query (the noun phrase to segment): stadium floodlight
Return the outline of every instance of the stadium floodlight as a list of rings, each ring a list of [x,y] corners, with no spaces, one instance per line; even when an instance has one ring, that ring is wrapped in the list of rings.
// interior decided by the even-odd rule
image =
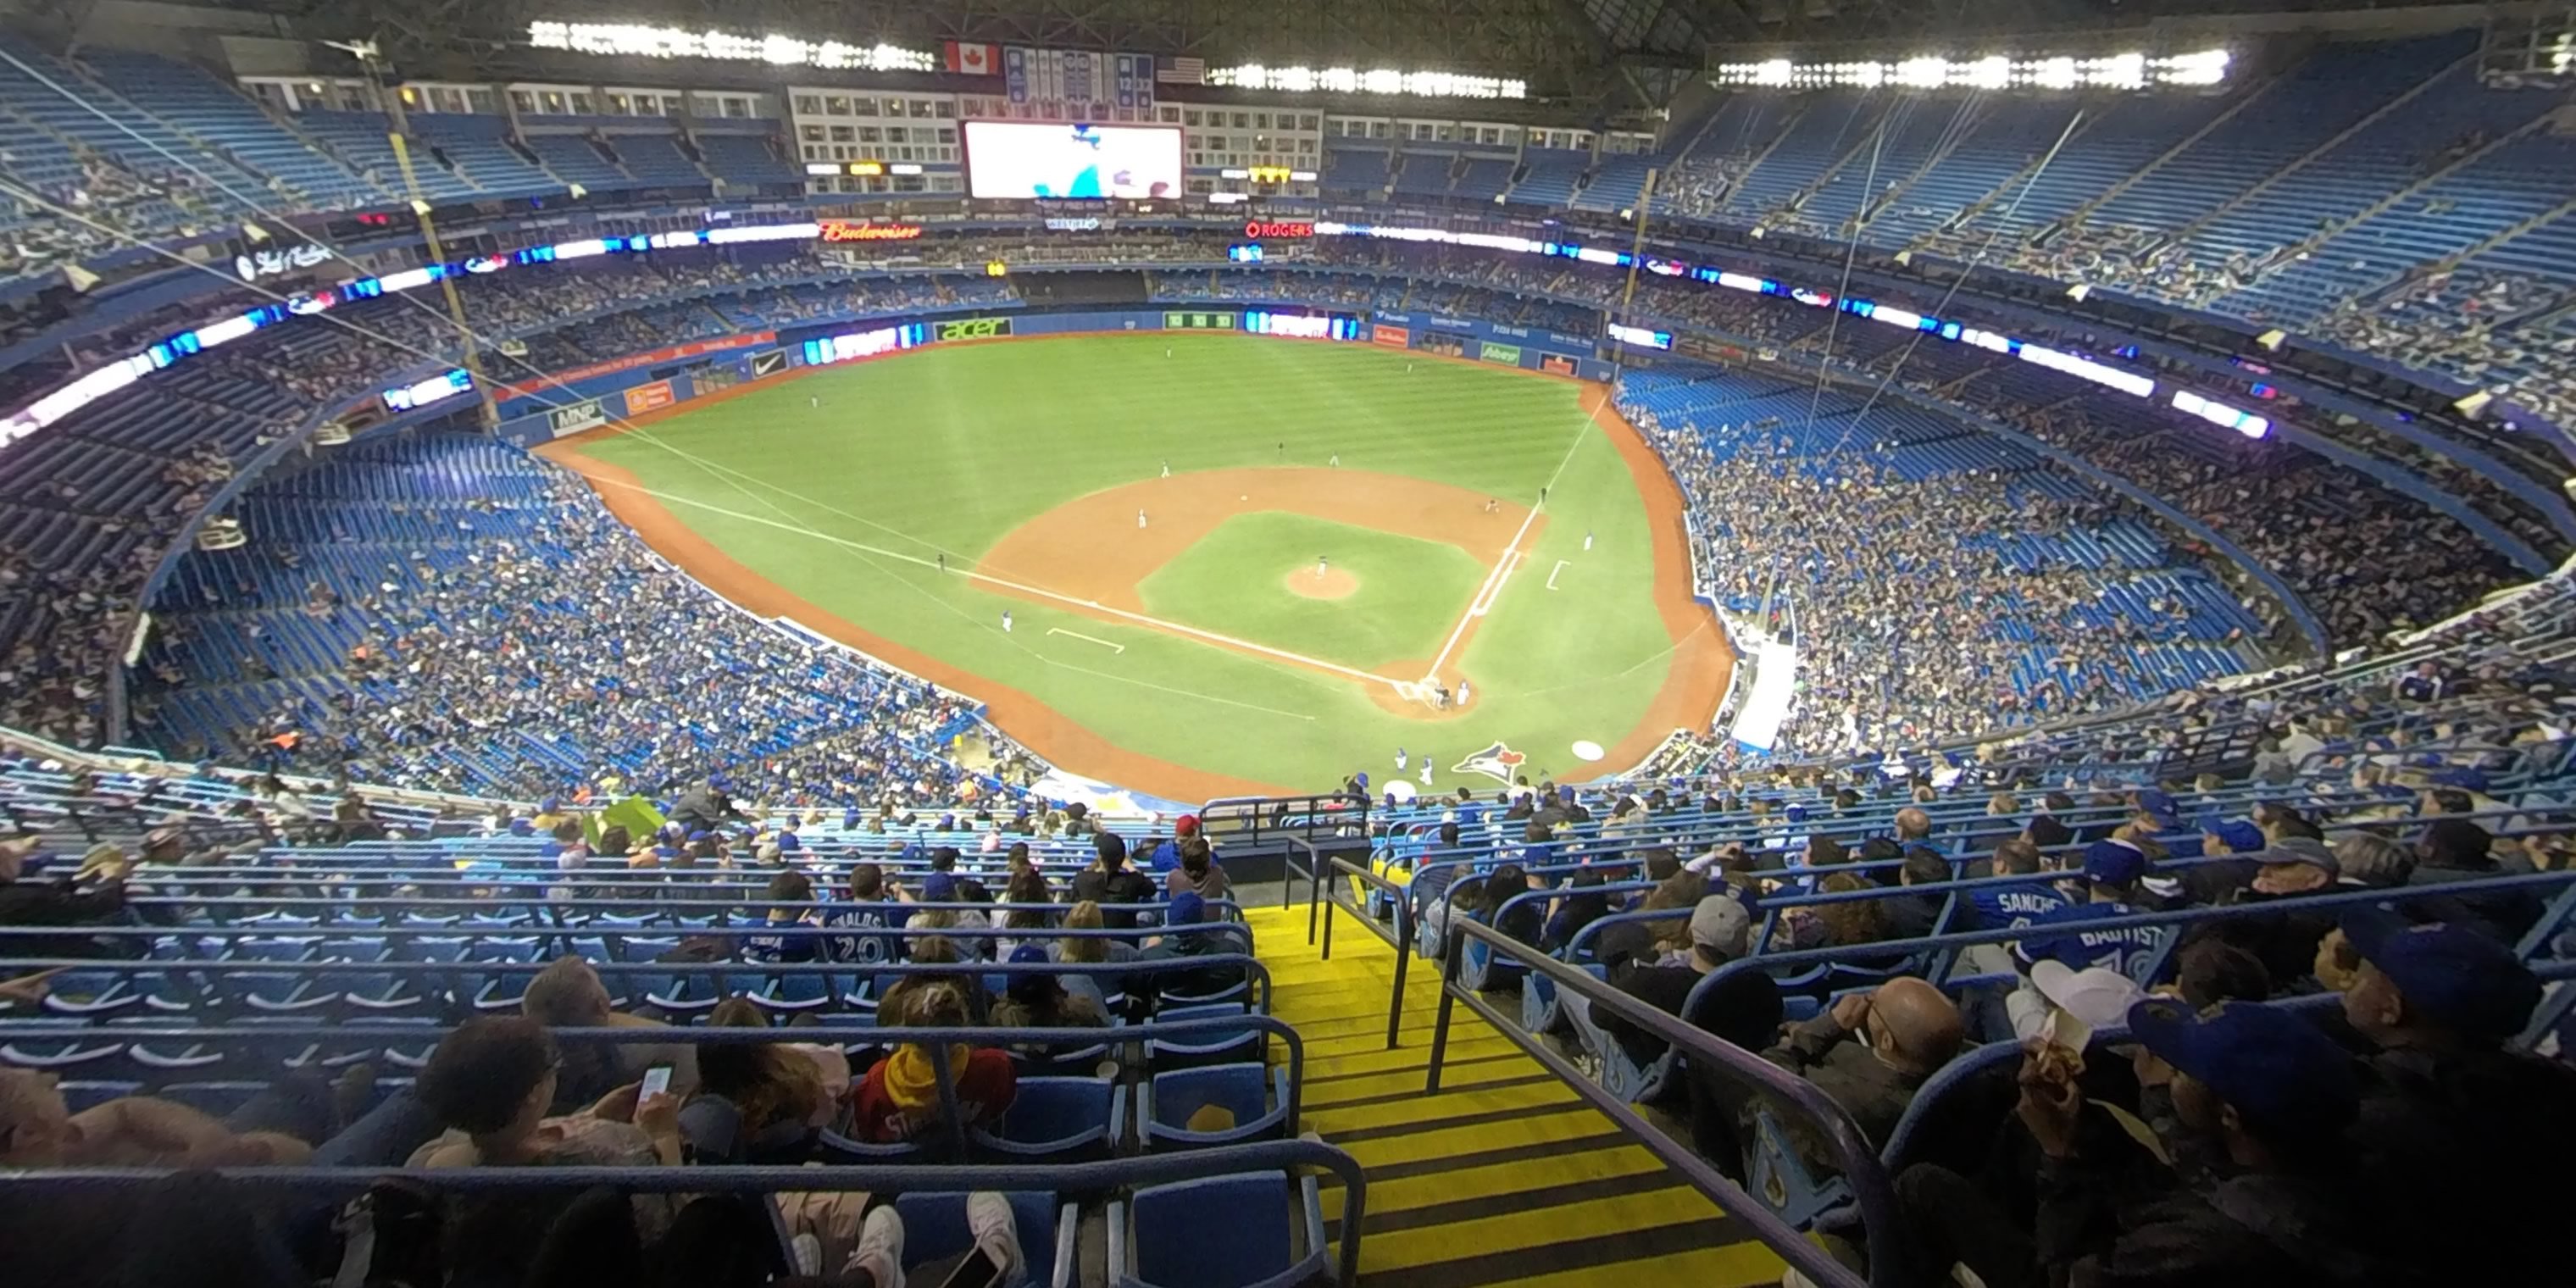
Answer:
[[[2231,58],[2226,50],[2207,50],[2191,54],[2155,59],[2150,70],[2159,84],[2194,86],[2207,86],[2219,84],[2224,80]]]
[[[777,66],[876,71],[933,71],[939,63],[931,53],[882,43],[861,47],[838,41],[811,42],[777,33],[754,37],[718,31],[692,31],[680,28],[625,24],[536,21],[529,25],[529,43],[538,48],[611,56],[755,61]]]
[[[1712,80],[1716,86],[1809,89],[1843,87],[1868,89],[1891,85],[1908,89],[2042,90],[2109,89],[2131,90],[2152,87],[2206,87],[2223,83],[2233,61],[2223,48],[2154,57],[2135,52],[2089,57],[2052,55],[2025,58],[1995,53],[1961,61],[1927,54],[1893,62],[1866,60],[1808,64],[1777,58],[1755,63],[1720,64]]]
[[[1444,72],[1379,69],[1277,67],[1254,63],[1208,70],[1206,84],[1294,93],[1328,92],[1440,98],[1525,99],[1529,91],[1525,80],[1471,76]]]

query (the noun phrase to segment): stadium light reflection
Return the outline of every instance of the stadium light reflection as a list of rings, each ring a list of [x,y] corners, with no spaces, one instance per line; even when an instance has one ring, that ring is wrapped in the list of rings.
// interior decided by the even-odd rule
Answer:
[[[1207,84],[1293,93],[1349,93],[1442,98],[1525,99],[1529,90],[1525,80],[1425,71],[1408,72],[1386,69],[1364,71],[1347,67],[1316,69],[1299,66],[1271,67],[1256,63],[1208,70],[1204,76]]]
[[[932,54],[883,43],[860,47],[837,41],[810,42],[776,33],[754,37],[711,30],[699,31],[649,25],[534,21],[529,24],[529,43],[538,48],[623,57],[684,58],[761,62],[775,66],[802,66],[836,70],[933,71],[939,64]]]
[[[2224,83],[2233,58],[2225,49],[2209,49],[2174,55],[2149,56],[2138,51],[2091,57],[2059,56],[2020,57],[1995,54],[1960,61],[1937,55],[1920,55],[1892,62],[1869,60],[1805,63],[1782,59],[1719,65],[1712,82],[1721,87],[1799,88],[1875,88],[2008,90],[2017,88],[2051,90],[2091,88],[2135,90],[2153,87],[2206,87]]]

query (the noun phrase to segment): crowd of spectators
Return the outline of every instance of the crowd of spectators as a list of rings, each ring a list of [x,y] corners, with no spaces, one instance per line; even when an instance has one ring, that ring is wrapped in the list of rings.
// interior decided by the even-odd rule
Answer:
[[[1622,409],[1649,437],[1677,477],[1694,513],[1694,559],[1711,594],[1744,610],[1773,604],[1772,626],[1793,625],[1800,652],[1800,695],[1780,733],[1786,751],[1820,756],[1950,739],[2033,719],[2105,710],[2189,680],[2160,674],[2139,645],[2189,643],[2190,606],[2158,600],[2162,616],[2144,620],[2106,609],[2100,577],[2072,564],[2030,566],[2007,555],[2015,537],[2096,526],[2120,511],[2110,503],[2062,501],[1998,475],[1960,471],[1911,482],[1857,450],[1793,456],[1787,440],[1752,426],[1665,425],[1653,411],[1631,405]]]
[[[230,553],[231,590],[206,580],[202,603],[163,605],[147,684],[137,675],[136,724],[161,741],[168,695],[204,685],[250,685],[191,706],[200,715],[264,706],[209,746],[190,739],[173,749],[193,756],[527,799],[587,789],[665,791],[714,776],[781,803],[926,805],[954,800],[968,775],[938,740],[974,725],[972,705],[848,654],[791,636],[737,611],[657,557],[575,477],[530,460],[534,487],[471,502],[381,502],[432,536],[408,547],[389,544],[342,516],[327,539]],[[313,622],[343,647],[336,676],[319,691],[300,684],[293,617]],[[199,613],[238,623],[246,611],[259,627],[243,659],[195,645]],[[1034,764],[1014,754],[996,769],[1018,782],[1034,775]],[[526,754],[530,739],[563,755]]]
[[[2214,437],[2183,451],[2159,433],[2139,433],[2136,425],[2115,423],[2090,408],[1987,404],[1986,411],[2041,439],[2069,449],[2199,519],[2284,579],[2321,620],[2331,640],[2343,646],[2378,641],[2393,632],[2430,625],[2516,577],[2510,563],[2447,514],[2377,486],[2354,472],[2282,443]]]
[[[2501,579],[2500,561],[2454,521],[2287,447],[2260,446],[2269,458],[2248,471],[2208,459],[2225,452],[2160,452],[2161,437],[2116,429],[2081,405],[2042,412],[2003,398],[1990,409],[2097,460],[2208,521],[2289,578],[2342,643],[2434,619]],[[621,256],[586,264],[470,276],[464,284],[468,313],[487,340],[486,370],[504,374],[574,365],[602,354],[725,332],[769,319],[791,320],[1010,299],[1009,280],[929,272],[856,282],[821,249],[759,247],[706,255]],[[1991,361],[1942,344],[1909,355],[1892,333],[1829,325],[1830,312],[1663,278],[1559,260],[1538,261],[1446,247],[1340,240],[1307,249],[1300,287],[1321,302],[1380,309],[1404,307],[1496,318],[1581,333],[1597,327],[1598,311],[1626,308],[1659,321],[1724,329],[1791,363],[1817,353],[1828,335],[1858,373],[1903,369],[1902,384],[1928,392],[1934,380],[1982,391],[1960,362]],[[322,325],[279,328],[273,343],[235,345],[197,359],[175,389],[248,381],[292,400],[288,407],[239,430],[222,454],[236,461],[331,401],[422,362],[421,353],[453,354],[453,326],[426,300],[373,300],[334,311],[361,330]],[[206,488],[177,487],[150,502],[95,521],[123,539],[116,558],[68,567],[21,549],[18,576],[44,580],[63,604],[115,605],[152,561],[155,532],[175,527]],[[1210,246],[1112,233],[1067,233],[1043,241],[889,244],[884,262],[923,265],[1062,249],[1085,255],[1188,258],[1209,253]],[[74,738],[103,729],[94,680],[117,628],[102,622],[67,634],[98,646],[47,650],[39,665],[60,676],[23,715]],[[1267,284],[1248,270],[1158,277],[1159,286],[1244,299]],[[2361,544],[2318,541],[2323,526],[2352,522],[2357,507],[2380,555],[2366,555]],[[2493,484],[2460,476],[2461,485],[2490,500]],[[2480,299],[2492,288],[2471,282],[2453,292]]]
[[[2454,768],[2422,768],[2400,755],[2357,754],[2275,783],[2280,796],[2232,817],[2200,803],[2237,785],[2216,776],[2078,796],[1991,769],[1905,785],[1873,763],[1845,774],[1809,765],[1737,765],[1618,807],[1643,832],[1678,810],[1734,819],[1737,839],[1587,858],[1619,838],[1573,831],[1575,797],[1550,785],[1509,799],[1508,828],[1531,827],[1526,848],[1479,828],[1444,831],[1436,851],[1488,874],[1451,887],[1450,902],[1479,907],[1494,881],[1537,891],[1552,943],[1558,914],[1667,913],[1596,936],[1591,949],[1612,987],[1807,1079],[1849,1113],[1872,1145],[1883,1146],[1922,1090],[1980,1042],[2013,1045],[2021,1058],[1986,1064],[1946,1090],[1948,1111],[1920,1118],[1895,1187],[1918,1261],[1889,1282],[1945,1283],[1962,1263],[1985,1283],[2134,1282],[2418,1283],[2448,1272],[2504,1274],[2548,1255],[2545,1213],[2568,1197],[2552,1161],[2576,1143],[2576,1070],[2519,1044],[2544,990],[2515,947],[2545,915],[2541,897],[2480,882],[2569,866],[2564,837],[2504,834],[2529,821]],[[2552,680],[2491,667],[2484,649],[2405,671],[2375,704],[2421,712],[2492,756],[2565,727],[2529,704]],[[2033,881],[1961,895],[1946,931],[2024,931],[1968,950],[1962,971],[2011,981],[1997,988],[1939,989],[1914,976],[1934,954],[1869,947],[1927,935],[1942,904],[1906,887],[2017,874]],[[1763,1100],[1736,1078],[1693,1068],[1686,1079],[1693,1144],[1722,1170],[1744,1177]],[[1631,1022],[1568,999],[1570,1032],[1597,1055],[1611,1041],[1642,1067],[1666,1046]],[[1875,988],[1840,987],[1805,969],[1730,970],[1710,989],[1697,984],[1749,955],[1768,915],[1763,952],[1839,947],[1837,982],[1882,973]],[[2358,691],[2267,711],[2285,741],[2328,731],[2375,701]],[[2232,911],[2183,927],[2169,961],[2157,927],[2088,927],[2136,912]],[[2413,892],[2397,906],[2247,912],[2307,894]],[[2550,1172],[2549,1194],[2500,1196],[2465,1179],[2489,1166]],[[1601,902],[1582,890],[1601,868],[1652,887]],[[2263,1003],[2321,993],[2337,1003],[2303,1013]],[[1827,1156],[1790,1121],[1789,1141],[1815,1167]],[[1538,924],[1502,919],[1501,931],[1539,945]],[[1783,1024],[1784,999],[1800,996],[1810,1018]]]
[[[796,1041],[807,1014],[766,1043],[677,1042],[678,1004],[646,993],[620,998],[591,960],[567,954],[544,964],[507,1011],[444,995],[418,1000],[447,1013],[415,1077],[380,1088],[374,1065],[285,1070],[222,1118],[162,1094],[111,1094],[76,1109],[52,1075],[0,1067],[0,1170],[36,1167],[673,1167],[863,1161],[883,1166],[943,1158],[951,1130],[999,1132],[1026,1076],[1095,1071],[1090,1030],[1151,1019],[1170,993],[1238,988],[1244,971],[1217,958],[1251,951],[1221,869],[1192,817],[1139,844],[1141,871],[1116,833],[1090,832],[1091,863],[1052,879],[1027,842],[1065,825],[1062,816],[980,810],[939,821],[1012,841],[975,859],[900,836],[873,841],[841,834],[823,851],[800,842],[795,821],[705,825],[706,799],[681,798],[668,825],[630,845],[624,828],[555,807],[485,825],[486,836],[552,834],[543,856],[565,884],[546,897],[573,915],[686,900],[701,915],[734,899],[733,932],[696,939],[694,964],[855,963],[933,968],[870,980],[876,1027],[959,1031],[973,1026],[1068,1030],[1062,1043],[857,1043]],[[578,1282],[647,1254],[694,1267],[689,1283],[761,1283],[785,1239],[812,1283],[893,1288],[937,1256],[906,1259],[901,1215],[861,1193],[784,1193],[750,1206],[728,1199],[527,1191],[422,1198],[423,1239],[382,1218],[382,1243],[357,1247],[350,1265],[434,1270],[409,1282]],[[140,859],[91,853],[72,892],[51,861],[45,879],[21,878],[28,860],[49,861],[49,837],[33,832],[0,843],[0,926],[105,927],[171,915],[170,895],[305,861],[358,898],[351,908],[381,915],[420,892],[335,867],[383,870],[383,857],[272,843],[264,858],[151,843]],[[83,1202],[68,1187],[20,1199],[3,1218],[18,1283],[84,1283],[74,1270],[128,1267],[142,1279],[171,1277],[166,1241],[110,1219],[118,1205]],[[306,1254],[338,1258],[338,1240],[315,1239],[328,1222],[243,1217],[209,1180],[210,1223],[192,1228],[192,1275],[235,1255],[281,1267]],[[965,1201],[965,1225],[997,1284],[1018,1282],[1026,1261],[1007,1202],[983,1193]],[[702,1018],[712,1028],[771,1029],[769,1000],[734,994]],[[42,1012],[51,976],[39,974],[0,983],[0,1013]],[[475,863],[498,883],[473,897],[516,899],[503,860]],[[0,955],[24,957],[82,940],[0,940]],[[991,985],[985,972],[935,968],[1006,962],[1008,985]],[[568,1030],[622,1030],[634,1040],[604,1043]],[[305,833],[322,846],[361,835]],[[943,1056],[954,1100],[941,1095]]]

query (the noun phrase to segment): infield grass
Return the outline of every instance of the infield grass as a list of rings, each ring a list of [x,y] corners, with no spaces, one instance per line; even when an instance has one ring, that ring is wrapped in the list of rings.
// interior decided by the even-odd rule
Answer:
[[[1671,648],[1652,600],[1651,541],[1642,501],[1615,446],[1578,406],[1575,384],[1373,348],[1223,334],[1137,333],[938,347],[786,380],[583,449],[633,472],[681,521],[778,586],[884,637],[1020,690],[1124,748],[1184,765],[1286,787],[1320,791],[1363,767],[1382,779],[1398,746],[1436,757],[1438,790],[1498,783],[1447,771],[1461,757],[1499,738],[1528,753],[1532,772],[1577,770],[1568,746],[1579,738],[1611,745],[1637,724],[1664,678]],[[1386,712],[1350,679],[998,593],[936,570],[937,555],[969,562],[1018,524],[1079,495],[1173,471],[1325,463],[1336,454],[1344,467],[1431,479],[1526,503],[1554,478],[1541,532],[1459,658],[1478,686],[1469,714],[1427,725]],[[1483,570],[1441,571],[1377,615],[1375,639],[1347,638],[1278,588],[1289,564],[1315,556],[1308,533],[1277,554],[1260,549],[1258,526],[1230,531],[1263,515],[1232,520],[1145,585],[1157,615],[1319,656],[1423,660],[1437,652]],[[1421,553],[1444,548],[1386,534],[1352,534]]]
[[[1264,512],[1233,517],[1141,583],[1142,600],[1150,614],[1367,670],[1405,661],[1421,664],[1472,601],[1488,569],[1459,546],[1366,529],[1299,514]],[[1288,583],[1314,577],[1318,557],[1329,555],[1331,568],[1357,577],[1358,585],[1345,599],[1302,598]]]

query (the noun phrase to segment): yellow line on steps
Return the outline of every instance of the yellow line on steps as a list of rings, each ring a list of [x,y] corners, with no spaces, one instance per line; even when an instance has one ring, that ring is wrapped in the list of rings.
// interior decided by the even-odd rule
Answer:
[[[1398,1125],[1410,1122],[1432,1123],[1440,1120],[1508,1109],[1544,1110],[1581,1104],[1573,1090],[1552,1077],[1545,1082],[1488,1091],[1462,1090],[1431,1097],[1345,1108],[1311,1109],[1306,1115],[1308,1128],[1321,1131],[1329,1141],[1339,1132]]]
[[[1602,1288],[1606,1285],[1687,1284],[1691,1288],[1742,1288],[1779,1282],[1785,1264],[1762,1243],[1750,1241],[1511,1280],[1511,1288]],[[1363,1240],[1364,1254],[1369,1241]]]
[[[1556,1243],[1590,1232],[1612,1239],[1620,1232],[1713,1219],[1721,1213],[1698,1191],[1677,1183],[1673,1187],[1644,1194],[1576,1203],[1385,1234],[1363,1234],[1361,1267],[1363,1271],[1403,1268],[1454,1259],[1463,1251],[1484,1254]]]
[[[1663,1161],[1641,1147],[1622,1146],[1551,1155],[1544,1159],[1495,1164],[1368,1183],[1368,1208],[1372,1214],[1405,1210],[1438,1203],[1555,1188],[1566,1184],[1662,1170]],[[1339,1219],[1346,1194],[1335,1187],[1321,1193],[1323,1209],[1327,1220]]]

